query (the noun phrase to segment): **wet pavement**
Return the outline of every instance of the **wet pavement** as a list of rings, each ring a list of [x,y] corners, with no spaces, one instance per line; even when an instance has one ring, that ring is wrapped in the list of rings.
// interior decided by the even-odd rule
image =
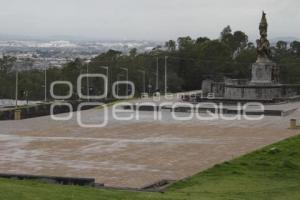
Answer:
[[[127,121],[120,121],[113,118],[112,108],[108,108],[107,126],[100,128],[84,128],[79,126],[77,122],[78,113],[74,113],[73,117],[67,121],[55,121],[48,116],[18,121],[0,121],[0,173],[9,173],[42,175],[83,177],[96,178],[96,182],[103,183],[107,186],[139,188],[163,179],[177,180],[195,174],[216,164],[236,157],[283,139],[300,133],[300,131],[287,129],[291,118],[300,119],[300,114],[298,110],[287,116],[281,117],[266,116],[260,121],[238,120],[225,120],[220,118],[212,120],[201,120],[194,117],[188,120],[175,120],[171,112],[166,110],[161,113],[162,120],[154,119],[153,112],[139,112],[139,120],[136,113],[118,113],[119,117],[129,117],[133,115],[135,119]],[[100,124],[104,119],[104,109],[94,109],[80,112],[84,123],[91,124]],[[176,113],[177,117],[187,117],[192,113]],[[67,114],[61,114],[56,117],[63,117]],[[293,106],[298,107],[298,103]]]

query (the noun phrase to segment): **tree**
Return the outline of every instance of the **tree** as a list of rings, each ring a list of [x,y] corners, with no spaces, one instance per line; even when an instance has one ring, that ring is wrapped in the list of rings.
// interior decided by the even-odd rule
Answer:
[[[221,33],[221,39],[220,37],[221,42],[225,43],[226,44],[231,48],[233,54],[236,50],[240,49],[243,49],[247,47],[248,39],[248,37],[244,32],[240,31],[235,31],[232,35],[232,31],[230,26],[226,26]]]
[[[72,82],[73,88],[73,94],[75,94],[77,90],[77,79],[81,73],[86,73],[86,69],[83,67],[83,63],[81,59],[78,58],[68,63],[62,68],[62,72],[63,80]],[[64,88],[60,91],[62,91],[66,88]]]
[[[300,53],[300,42],[296,41],[293,41],[290,45],[292,52],[299,55]]]
[[[110,51],[109,49],[106,53],[107,56],[116,57],[120,56],[122,53],[122,52],[110,49]]]
[[[200,37],[198,38],[197,38],[195,43],[198,45],[200,45],[205,42],[210,41],[210,39],[206,37]]]
[[[231,59],[231,55],[230,48],[225,44],[217,40],[213,40],[202,44],[200,48],[199,54],[202,60],[203,59],[219,61],[223,61],[226,60]]]
[[[232,31],[230,26],[229,25],[227,26],[222,30],[220,39],[223,43],[230,44],[232,43],[233,39]]]
[[[175,92],[180,91],[182,90],[182,86],[184,82],[182,78],[178,77],[177,73],[173,72],[175,71],[170,71],[168,74],[168,91],[171,92]]]
[[[244,49],[247,45],[248,41],[248,37],[244,32],[240,31],[235,31],[233,35],[233,43],[234,41],[233,46],[234,50],[238,49],[239,48]]]
[[[188,37],[179,37],[177,41],[178,43],[179,50],[184,50],[189,48],[193,46],[194,42],[190,36],[186,36]]]
[[[287,50],[287,42],[283,41],[278,41],[276,44],[276,48],[279,50]]]
[[[247,45],[247,47],[245,48],[250,49],[254,49],[255,47],[255,46],[253,42],[248,42]]]
[[[235,59],[235,63],[233,63],[234,67],[234,70],[235,78],[250,78],[250,71],[252,63],[254,63],[256,60],[257,59],[256,50],[253,46],[253,49],[251,44],[250,47],[252,48],[247,48],[240,51],[240,52]]]
[[[176,42],[174,40],[170,40],[165,43],[165,47],[167,48],[169,52],[174,52],[176,49]]]
[[[2,59],[0,59],[0,70],[5,73],[7,73],[12,70],[13,67],[16,62],[16,58],[14,57],[4,55]]]
[[[135,57],[137,54],[137,48],[132,48],[129,53],[130,55],[130,57]]]

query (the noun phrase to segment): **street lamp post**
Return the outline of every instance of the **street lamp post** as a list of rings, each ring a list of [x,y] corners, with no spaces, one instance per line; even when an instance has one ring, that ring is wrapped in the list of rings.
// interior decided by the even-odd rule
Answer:
[[[145,78],[146,74],[144,70],[139,70],[143,75],[143,93],[147,92],[144,90],[146,90],[145,87],[145,82],[146,76]]]
[[[89,86],[89,77],[87,76],[87,81],[86,79],[87,83],[86,82],[87,86],[87,89],[88,101],[90,101],[90,97],[89,99],[90,95]],[[89,72],[89,64],[87,61],[86,68],[87,74],[88,76]]]
[[[148,82],[148,87],[147,85],[148,89],[148,95],[150,96],[151,91],[152,87],[151,81],[151,77],[149,75]]]
[[[122,74],[118,74],[117,77],[117,81],[121,80],[119,78],[123,76]],[[119,84],[117,84],[117,94],[119,97]]]
[[[44,69],[44,101],[47,102],[47,64],[46,62]]]
[[[156,63],[156,88],[155,88],[157,93],[158,90],[159,88],[159,79],[158,81],[159,77],[159,59],[157,56]]]
[[[18,71],[16,68],[16,81],[15,85],[16,83],[15,88],[15,106],[17,109],[18,105]]]
[[[121,69],[123,69],[126,73],[126,79],[127,83],[126,92],[126,97],[128,94],[128,84],[129,78],[128,74],[129,76],[128,68],[125,68],[121,67]]]
[[[168,57],[166,55],[165,58],[165,91],[164,91],[166,96],[168,88],[167,83],[167,72],[168,68],[167,70],[168,65],[167,67],[167,61]]]
[[[86,79],[86,83],[87,91],[88,101],[90,101],[90,93],[89,80],[89,76],[85,77],[88,79]],[[88,60],[86,62],[85,60],[86,66],[86,72],[88,76],[89,73],[89,63],[92,61]]]
[[[109,82],[110,84],[109,80],[110,82],[109,73],[109,67],[107,66],[101,66],[101,68],[106,70],[107,83],[107,87],[110,88],[110,85]],[[108,91],[109,91],[109,90],[108,89]]]

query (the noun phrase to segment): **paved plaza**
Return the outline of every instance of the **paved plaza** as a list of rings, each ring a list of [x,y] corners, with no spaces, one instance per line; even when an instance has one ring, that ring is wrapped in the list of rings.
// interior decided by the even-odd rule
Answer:
[[[55,121],[49,116],[18,121],[0,121],[0,173],[8,173],[42,175],[82,177],[96,178],[96,182],[103,183],[107,186],[120,187],[140,188],[163,179],[176,180],[193,175],[214,165],[234,158],[288,137],[298,134],[300,130],[288,130],[290,118],[300,119],[300,111],[297,110],[289,115],[281,117],[277,116],[267,116],[258,121],[238,120],[230,121],[219,119],[209,121],[193,119],[186,121],[175,121],[168,110],[163,111],[161,121],[153,120],[153,112],[140,112],[140,120],[120,121],[114,120],[111,113],[111,108],[109,108],[108,126],[101,128],[83,128],[78,125],[76,119],[76,113],[70,121]],[[101,108],[80,112],[87,123],[101,121],[104,112]],[[286,106],[299,107],[300,103],[293,103]],[[177,115],[185,116],[190,113],[177,113]]]

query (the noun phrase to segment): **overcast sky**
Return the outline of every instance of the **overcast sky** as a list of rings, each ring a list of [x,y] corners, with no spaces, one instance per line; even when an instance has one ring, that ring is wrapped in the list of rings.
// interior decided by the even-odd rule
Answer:
[[[41,36],[43,37],[61,35],[79,36],[86,38],[109,39],[133,39],[160,40],[175,39],[180,36],[184,36],[189,35],[193,37],[204,36],[208,36],[214,38],[218,37],[221,30],[227,25],[231,25],[233,30],[243,30],[249,35],[252,40],[258,38],[258,24],[261,17],[261,11],[266,10],[269,23],[269,34],[271,38],[292,36],[300,38],[300,0],[0,0],[0,34],[26,35]]]

